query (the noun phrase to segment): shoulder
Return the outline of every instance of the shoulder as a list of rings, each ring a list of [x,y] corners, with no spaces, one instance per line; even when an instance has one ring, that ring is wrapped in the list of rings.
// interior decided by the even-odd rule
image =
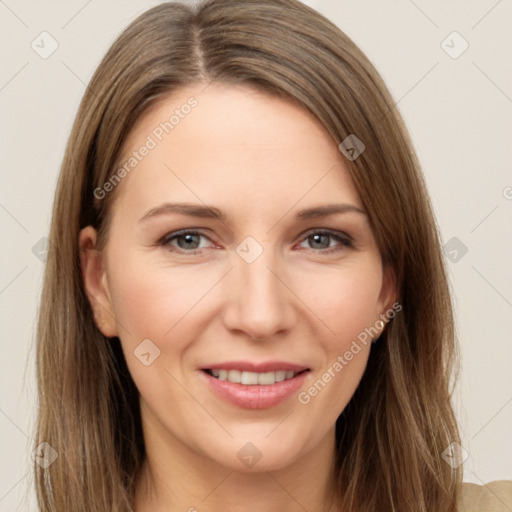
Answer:
[[[512,511],[512,480],[497,480],[481,485],[470,483],[463,483],[462,496],[462,508],[461,512],[508,512]]]

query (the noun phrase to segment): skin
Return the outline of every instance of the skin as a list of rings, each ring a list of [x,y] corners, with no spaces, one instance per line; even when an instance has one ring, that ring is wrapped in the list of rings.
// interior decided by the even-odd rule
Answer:
[[[294,217],[299,210],[334,203],[347,203],[365,210],[341,154],[321,124],[306,111],[293,104],[244,86],[198,84],[181,89],[148,110],[133,128],[124,147],[124,157],[143,145],[156,126],[194,95],[199,104],[117,186],[108,240],[102,253],[96,252],[96,232],[90,225],[81,231],[79,239],[85,288],[94,307],[97,325],[107,337],[119,336],[129,369],[139,391],[147,458],[136,493],[136,512],[177,510],[190,511],[238,511],[269,512],[321,511],[338,509],[332,492],[335,422],[354,393],[366,367],[371,344],[361,345],[361,351],[305,406],[295,396],[267,410],[248,410],[224,401],[206,385],[200,370],[212,363],[236,360],[257,361],[282,360],[306,365],[311,369],[300,391],[307,390],[348,349],[359,333],[374,325],[397,298],[392,274],[383,268],[380,254],[366,214],[350,212],[305,220]],[[139,221],[149,210],[168,201],[213,205],[227,214],[226,220],[189,217],[174,213]],[[133,354],[138,345],[148,337],[160,349],[160,356],[147,367]],[[248,235],[259,243],[264,253],[248,264],[235,250]],[[250,441],[262,455],[258,462],[249,468],[236,455]],[[158,245],[164,236],[185,228],[201,229],[203,237],[181,238]],[[311,231],[333,231],[352,237],[353,247],[346,246],[331,236],[311,237]]]

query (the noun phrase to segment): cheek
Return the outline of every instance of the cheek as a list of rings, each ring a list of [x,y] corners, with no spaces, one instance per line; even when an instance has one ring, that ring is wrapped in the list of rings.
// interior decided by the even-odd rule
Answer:
[[[331,345],[330,349],[342,350],[345,344],[357,336],[367,328],[374,326],[379,317],[379,297],[382,285],[382,274],[380,270],[380,263],[374,258],[360,258],[357,264],[322,269],[315,272],[305,272],[301,278],[296,280],[295,287],[296,293],[325,327],[322,332],[327,333],[322,338],[324,342]]]
[[[148,258],[142,255],[134,256],[124,261],[122,266],[112,271],[109,277],[113,284],[112,289],[112,295],[116,317],[119,321],[131,335],[138,337],[161,339],[182,319],[186,319],[187,312],[191,310],[202,298],[215,280],[209,279],[207,273],[184,268],[167,266],[161,264],[147,263]]]
[[[171,391],[175,403],[186,403],[191,398],[185,393],[180,393],[179,388],[174,386],[173,376],[181,380],[180,366],[185,352],[195,337],[195,322],[189,321],[197,317],[197,304],[211,286],[206,275],[182,268],[166,266],[161,264],[148,263],[149,258],[143,254],[134,254],[125,258],[122,265],[111,267],[109,278],[112,300],[122,346],[130,373],[143,397],[155,408],[168,400]],[[150,354],[144,363],[145,353]]]
[[[376,337],[374,329],[379,318],[379,298],[382,280],[379,264],[375,258],[360,265],[310,275],[301,282],[300,291],[304,300],[323,325],[316,340],[323,354],[322,365],[299,396],[298,401],[314,418],[320,415],[327,424],[332,424],[350,400],[365,370],[371,346],[371,339]]]

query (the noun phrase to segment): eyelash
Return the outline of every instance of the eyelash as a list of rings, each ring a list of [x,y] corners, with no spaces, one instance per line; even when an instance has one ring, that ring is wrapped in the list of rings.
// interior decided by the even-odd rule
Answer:
[[[302,240],[306,240],[315,235],[326,235],[340,242],[341,246],[324,249],[310,249],[316,252],[320,252],[323,254],[329,254],[336,253],[346,248],[353,248],[353,242],[351,238],[341,233],[325,229],[316,229],[306,233]],[[171,241],[185,235],[195,235],[202,236],[209,239],[209,237],[202,232],[191,229],[184,229],[165,235],[158,243],[158,245],[167,247],[171,252],[184,255],[189,254],[201,254],[204,249],[194,249],[189,251],[177,248],[176,248],[170,244]]]

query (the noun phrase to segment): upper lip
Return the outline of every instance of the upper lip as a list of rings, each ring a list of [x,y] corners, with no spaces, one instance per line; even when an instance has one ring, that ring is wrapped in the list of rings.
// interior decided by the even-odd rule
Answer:
[[[227,362],[215,363],[201,369],[218,370],[224,369],[227,370],[237,370],[257,373],[261,373],[284,370],[285,371],[292,371],[298,373],[308,369],[310,369],[306,366],[283,361],[270,361],[255,363],[257,362],[243,361],[231,361]]]

